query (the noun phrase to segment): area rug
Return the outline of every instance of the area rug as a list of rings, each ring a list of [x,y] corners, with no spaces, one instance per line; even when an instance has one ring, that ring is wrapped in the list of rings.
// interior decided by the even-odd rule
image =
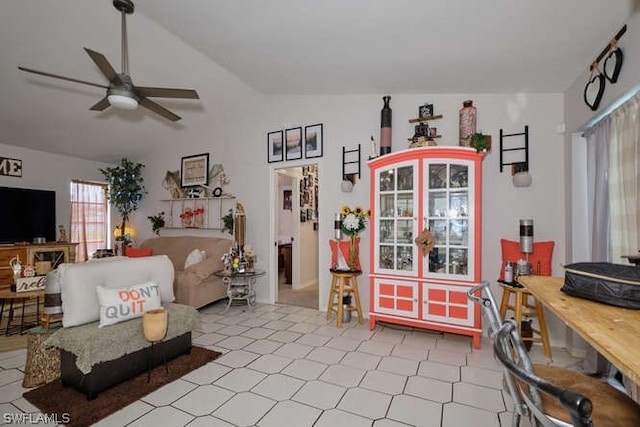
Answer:
[[[57,380],[38,388],[24,393],[23,397],[41,410],[43,414],[51,417],[56,414],[56,419],[60,421],[64,420],[65,426],[88,426],[123,408],[164,385],[171,382],[217,358],[220,353],[199,347],[193,346],[190,354],[183,354],[168,362],[168,375],[163,364],[151,371],[151,378],[148,384],[146,372],[102,392],[93,400],[87,400],[86,395],[75,390],[70,387],[62,387],[60,380]]]

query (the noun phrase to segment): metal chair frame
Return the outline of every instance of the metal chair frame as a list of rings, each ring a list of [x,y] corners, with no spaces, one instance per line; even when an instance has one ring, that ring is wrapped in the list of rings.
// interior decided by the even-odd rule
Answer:
[[[488,321],[488,336],[494,340],[494,356],[503,366],[505,383],[514,405],[512,423],[512,427],[518,427],[522,416],[535,418],[536,424],[550,427],[569,426],[569,424],[551,417],[543,412],[540,390],[558,400],[571,416],[574,426],[581,427],[594,427],[591,418],[592,406],[591,401],[586,397],[571,390],[561,389],[546,380],[535,375],[533,371],[533,365],[518,331],[517,324],[512,320],[504,322],[500,316],[497,304],[488,282],[484,281],[468,291],[467,295],[470,300],[481,305],[485,317]],[[524,383],[519,386],[515,383],[517,379]]]

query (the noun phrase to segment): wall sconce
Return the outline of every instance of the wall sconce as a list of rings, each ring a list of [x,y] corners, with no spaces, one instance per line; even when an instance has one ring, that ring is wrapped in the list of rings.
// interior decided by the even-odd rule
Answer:
[[[519,133],[505,134],[502,128],[500,131],[500,172],[503,172],[504,166],[511,165],[512,182],[515,187],[529,187],[532,182],[532,178],[529,172],[529,155],[528,151],[529,145],[529,133],[528,125],[525,124],[524,131]],[[513,145],[506,146],[504,139],[511,137],[523,137],[522,145]],[[520,159],[524,158],[524,161],[510,161],[515,155]]]
[[[519,188],[526,187],[530,186],[532,182],[532,178],[528,170],[528,164],[523,162],[524,163],[517,163],[512,165],[512,182],[514,186]]]
[[[356,177],[360,177],[360,158],[361,148],[359,143],[357,149],[347,150],[344,146],[342,149],[342,177],[341,188],[343,192],[352,192],[356,181]],[[352,170],[357,170],[357,172],[351,172],[347,173],[348,166]]]
[[[356,174],[352,173],[353,174],[347,174],[343,176],[343,179],[341,184],[341,188],[343,192],[352,192],[356,181]]]

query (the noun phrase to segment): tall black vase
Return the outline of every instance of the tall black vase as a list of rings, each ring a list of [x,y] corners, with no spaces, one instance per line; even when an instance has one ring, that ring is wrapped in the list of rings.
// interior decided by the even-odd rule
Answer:
[[[392,136],[392,111],[389,104],[391,97],[389,96],[383,96],[384,105],[381,111],[381,122],[380,145],[380,155],[384,155],[391,152]]]

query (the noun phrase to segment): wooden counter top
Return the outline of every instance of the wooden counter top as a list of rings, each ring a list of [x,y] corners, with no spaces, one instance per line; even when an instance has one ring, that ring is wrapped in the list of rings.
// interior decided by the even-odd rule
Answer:
[[[640,310],[627,309],[567,295],[560,290],[564,282],[564,277],[530,276],[519,276],[518,281],[526,287],[539,301],[619,369],[625,375],[637,384],[640,383]]]

